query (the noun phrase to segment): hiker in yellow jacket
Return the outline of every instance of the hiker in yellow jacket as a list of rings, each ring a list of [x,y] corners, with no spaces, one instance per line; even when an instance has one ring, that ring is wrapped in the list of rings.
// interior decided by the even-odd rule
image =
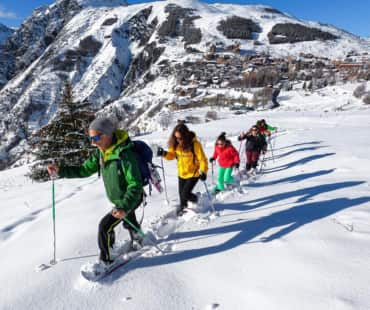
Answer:
[[[203,182],[207,179],[208,163],[207,158],[200,143],[197,139],[195,133],[189,130],[185,124],[181,123],[174,128],[168,143],[168,149],[166,152],[163,148],[159,147],[157,152],[157,156],[162,156],[168,160],[172,160],[176,158],[178,163],[179,188],[180,204],[180,208],[178,211],[179,216],[184,212],[184,208],[188,207],[188,202],[197,203],[198,197],[192,191],[200,178]]]

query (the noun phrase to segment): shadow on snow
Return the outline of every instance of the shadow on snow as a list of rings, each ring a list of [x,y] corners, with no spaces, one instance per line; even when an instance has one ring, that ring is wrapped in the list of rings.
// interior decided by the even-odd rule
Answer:
[[[264,182],[260,182],[252,183],[248,184],[248,187],[253,188],[264,187],[272,185],[274,185],[282,183],[294,183],[302,181],[307,179],[321,176],[329,174],[335,171],[335,169],[330,169],[326,170],[320,170],[315,172],[307,173],[303,173],[288,177],[276,180]]]
[[[242,203],[228,204],[221,205],[226,209],[233,210],[246,211],[240,213],[249,213],[251,209],[255,209],[287,199],[297,196],[296,205],[288,209],[278,211],[266,216],[256,219],[251,220],[245,219],[239,219],[231,224],[226,222],[224,226],[194,231],[180,232],[174,234],[170,239],[204,238],[215,235],[234,233],[234,236],[222,243],[207,247],[187,250],[179,252],[171,252],[163,256],[147,257],[143,257],[139,260],[132,263],[129,269],[116,270],[118,271],[103,282],[108,283],[133,269],[158,266],[175,263],[227,251],[239,246],[250,242],[256,237],[273,228],[282,227],[278,231],[263,239],[263,242],[268,242],[282,237],[303,226],[349,208],[370,202],[370,197],[348,198],[340,198],[310,202],[305,202],[314,196],[336,190],[360,185],[365,182],[344,182],[322,185],[269,196]]]

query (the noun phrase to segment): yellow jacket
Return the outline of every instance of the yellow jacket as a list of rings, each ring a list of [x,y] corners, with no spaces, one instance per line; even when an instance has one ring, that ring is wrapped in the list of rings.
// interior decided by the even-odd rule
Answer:
[[[199,177],[201,171],[202,172],[207,173],[208,169],[208,161],[206,156],[199,141],[195,137],[193,140],[193,150],[184,150],[178,145],[176,149],[170,148],[164,157],[168,160],[172,160],[176,158],[178,162],[178,174],[180,178],[186,179],[194,177]]]

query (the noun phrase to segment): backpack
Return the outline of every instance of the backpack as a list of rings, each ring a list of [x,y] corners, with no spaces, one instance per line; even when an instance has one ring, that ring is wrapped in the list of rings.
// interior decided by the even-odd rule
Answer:
[[[163,193],[163,189],[161,183],[161,179],[159,174],[156,168],[163,168],[152,163],[153,156],[153,152],[149,146],[145,142],[140,140],[135,140],[137,141],[132,141],[134,145],[133,150],[136,156],[135,156],[137,160],[140,172],[142,184],[145,186],[149,185],[149,192],[151,195],[152,185],[157,189],[159,193]],[[122,152],[120,155],[120,159],[117,160],[117,166],[119,173],[122,173],[122,164],[121,160],[122,156]],[[101,173],[100,168],[102,165],[102,159],[99,151],[98,170],[98,176],[100,177]]]
[[[150,173],[149,164],[152,164],[153,156],[153,152],[149,146],[143,141],[139,140],[135,140],[137,141],[132,141],[134,145],[133,150],[136,156],[142,180],[143,186],[149,185],[150,179]]]
[[[139,140],[134,140],[136,141],[132,141],[134,145],[133,150],[136,156],[141,176],[143,186],[149,185],[149,193],[151,193],[152,183],[156,189],[161,193],[163,190],[161,184],[160,185],[161,180],[159,174],[156,169],[157,167],[152,163],[153,157],[153,152],[149,145],[143,141]],[[118,169],[122,170],[121,160],[117,160]]]

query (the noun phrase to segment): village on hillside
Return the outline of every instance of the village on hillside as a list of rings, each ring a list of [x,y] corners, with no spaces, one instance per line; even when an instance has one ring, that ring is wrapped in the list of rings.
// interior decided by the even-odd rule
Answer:
[[[234,105],[238,103],[250,109],[266,105],[271,99],[272,87],[288,91],[298,87],[310,91],[341,83],[370,80],[370,55],[366,52],[361,54],[353,52],[347,54],[344,59],[331,59],[324,57],[319,57],[309,53],[301,53],[296,57],[291,56],[282,58],[275,58],[267,53],[257,54],[250,54],[240,49],[240,44],[236,43],[226,47],[222,43],[216,44],[210,44],[207,52],[203,53],[191,48],[187,49],[188,53],[195,55],[194,60],[190,61],[169,63],[168,59],[158,63],[161,76],[168,77],[174,74],[177,84],[172,91],[179,99],[168,105],[174,109],[189,108],[189,106],[216,105]],[[228,90],[233,90],[232,95],[228,96]]]

